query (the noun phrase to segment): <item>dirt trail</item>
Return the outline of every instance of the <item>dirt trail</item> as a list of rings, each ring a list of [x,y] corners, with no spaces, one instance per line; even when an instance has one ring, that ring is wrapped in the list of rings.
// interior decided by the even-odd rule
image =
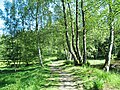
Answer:
[[[60,83],[59,88],[58,86],[58,90],[79,90],[83,90],[82,86],[79,86],[79,89],[76,87],[78,86],[74,80],[74,79],[73,75],[69,73],[64,71],[64,68],[60,67],[65,64],[63,62],[65,61],[52,61],[52,63],[50,65],[51,70],[52,74],[57,74],[55,73],[59,74],[59,78],[58,79]]]

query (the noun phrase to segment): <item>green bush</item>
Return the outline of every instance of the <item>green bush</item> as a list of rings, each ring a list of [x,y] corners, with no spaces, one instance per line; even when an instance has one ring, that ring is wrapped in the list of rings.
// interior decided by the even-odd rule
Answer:
[[[96,79],[98,80],[95,80],[94,85],[94,89],[97,90],[102,90],[104,86],[104,80],[100,79]]]
[[[88,82],[87,82],[83,84],[83,85],[85,89],[86,90],[92,90],[93,89],[93,85],[94,85],[92,81]]]
[[[57,55],[57,59],[60,59],[65,60],[66,59],[66,55],[62,53],[58,53]]]
[[[120,49],[117,54],[117,58],[120,59]]]

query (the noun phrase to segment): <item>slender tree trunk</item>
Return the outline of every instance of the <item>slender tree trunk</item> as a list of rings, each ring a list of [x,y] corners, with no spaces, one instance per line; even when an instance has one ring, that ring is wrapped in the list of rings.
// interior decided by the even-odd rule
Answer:
[[[38,23],[38,13],[39,5],[38,7],[38,2],[37,0],[36,13],[36,26],[37,38],[37,45],[38,51],[39,63],[42,67],[43,65],[43,63],[41,53],[40,47],[39,36]]]
[[[78,26],[78,17],[79,19],[78,14],[78,0],[76,0],[76,45],[77,57],[79,61],[80,64],[82,62],[82,58],[79,47],[79,33],[78,29],[79,31]]]
[[[71,8],[69,2],[68,5],[70,16],[71,25],[72,37],[71,36],[72,40],[72,47],[74,52],[77,58],[77,52],[75,46],[75,42],[74,44],[75,40],[74,42],[75,39],[74,34],[75,34],[73,24],[72,20],[73,22],[73,20],[71,12]]]
[[[43,65],[42,57],[41,52],[40,46],[38,45],[39,57],[40,63],[39,61],[40,65]]]
[[[11,33],[12,35],[12,50],[13,48],[12,54],[12,58],[14,63],[15,73],[16,71],[16,65],[15,54],[14,47],[15,49],[14,43],[15,45],[14,41],[15,29],[15,27],[16,29],[15,24],[12,29],[13,29]],[[12,8],[14,13],[12,14],[12,18],[14,21],[15,23],[15,0],[12,0],[13,3]]]
[[[85,20],[85,14],[83,8],[83,0],[81,0],[81,4],[82,16],[82,20],[83,26],[82,24],[83,30],[83,63],[86,64],[86,33]]]
[[[111,60],[111,56],[113,45],[114,39],[114,35],[113,22],[112,9],[110,3],[109,6],[109,20],[108,24],[109,22],[110,35],[109,40],[109,44],[108,51],[106,57],[107,55],[106,60],[104,66],[104,71],[105,69],[108,73],[109,71],[109,69]]]
[[[75,60],[77,60],[77,58],[71,48],[71,45],[70,44],[68,31],[67,20],[66,16],[65,7],[64,0],[60,0],[62,1],[63,10],[64,18],[64,22],[66,33],[65,31],[66,40],[69,52],[70,52],[74,59],[74,64],[77,65],[79,63]]]

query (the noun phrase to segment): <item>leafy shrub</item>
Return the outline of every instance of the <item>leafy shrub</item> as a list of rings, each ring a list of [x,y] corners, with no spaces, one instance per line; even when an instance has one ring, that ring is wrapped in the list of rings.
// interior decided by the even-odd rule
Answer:
[[[95,80],[94,85],[94,89],[97,90],[102,90],[104,85],[104,80],[100,79],[96,79],[98,80]]]
[[[58,53],[57,55],[57,59],[62,59],[62,60],[66,59],[66,55],[62,53]]]
[[[120,51],[118,51],[117,56],[118,59],[120,59]]]
[[[93,82],[91,81],[89,82],[84,83],[84,85],[83,85],[85,89],[85,90],[89,90],[93,89]]]

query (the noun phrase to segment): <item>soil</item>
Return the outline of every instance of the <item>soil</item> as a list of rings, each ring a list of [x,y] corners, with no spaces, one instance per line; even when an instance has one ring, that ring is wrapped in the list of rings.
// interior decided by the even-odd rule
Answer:
[[[53,62],[49,65],[51,69],[51,74],[58,74],[59,75],[58,80],[60,84],[58,85],[56,86],[58,86],[58,90],[83,90],[83,86],[81,85],[78,86],[74,78],[75,78],[72,74],[65,71],[64,68],[60,67],[64,65],[64,62],[63,64],[64,61],[51,61]]]

